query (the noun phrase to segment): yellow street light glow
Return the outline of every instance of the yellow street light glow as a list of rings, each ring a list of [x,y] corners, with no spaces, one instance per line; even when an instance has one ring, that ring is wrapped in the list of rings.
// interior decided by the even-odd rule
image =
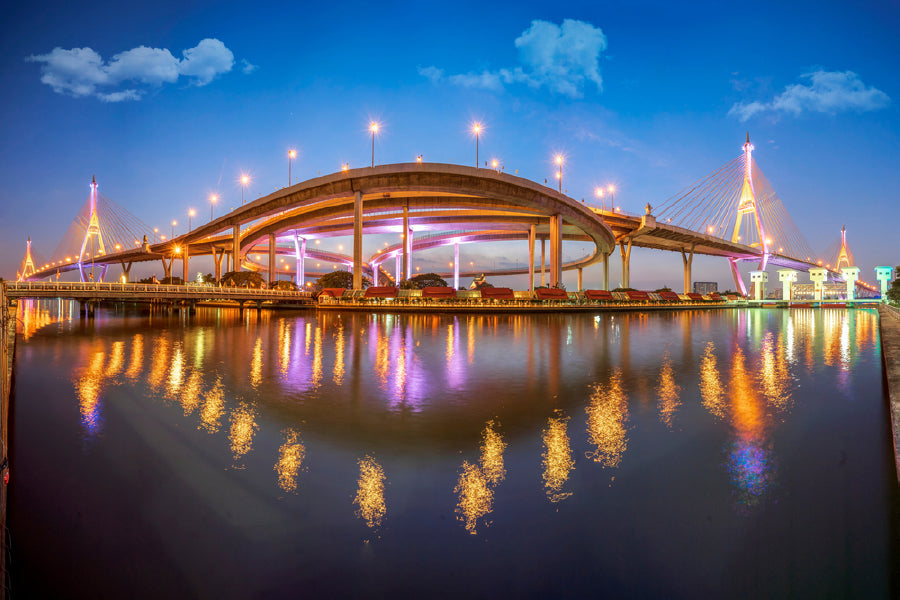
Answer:
[[[422,163],[423,157],[422,155],[417,155],[416,159],[417,163]]]
[[[189,212],[189,216],[193,217],[194,215],[195,217],[195,213],[194,209],[190,209]]]
[[[595,191],[595,193],[598,197],[602,198],[603,196],[603,189],[599,187],[597,187]]]
[[[710,225],[707,229],[709,233],[712,233],[714,228],[711,226]]]
[[[116,250],[119,250],[121,248],[120,244],[116,244],[115,247]]]
[[[349,164],[347,163],[343,163],[340,170],[345,171],[349,170]]]
[[[614,193],[615,189],[613,185],[608,186],[609,193]]]
[[[249,177],[245,175],[244,174],[241,178],[241,183],[243,184],[247,184],[249,181]]]
[[[475,123],[472,128],[473,132],[477,134],[481,132],[480,131],[482,127],[480,123]]]
[[[180,246],[176,245],[174,249],[175,254],[180,254],[181,251]]]
[[[370,123],[370,129],[373,133],[377,133],[378,129],[379,129],[379,125],[378,123],[374,121]]]
[[[563,157],[560,155],[556,155],[555,159],[557,164],[560,165],[561,165],[563,161]]]
[[[291,151],[290,149],[288,154],[290,159],[291,158],[292,159],[296,157],[296,151],[292,149]]]

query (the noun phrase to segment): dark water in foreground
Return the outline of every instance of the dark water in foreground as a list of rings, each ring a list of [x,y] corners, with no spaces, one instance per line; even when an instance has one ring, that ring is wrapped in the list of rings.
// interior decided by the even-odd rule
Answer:
[[[898,503],[875,313],[863,310],[743,310],[673,314],[484,316],[265,313],[201,310],[193,319],[103,310],[96,321],[71,320],[72,304],[35,303],[19,307],[24,331],[17,348],[11,456],[12,597],[119,598],[164,597],[249,598],[354,597],[885,598],[898,596]]]

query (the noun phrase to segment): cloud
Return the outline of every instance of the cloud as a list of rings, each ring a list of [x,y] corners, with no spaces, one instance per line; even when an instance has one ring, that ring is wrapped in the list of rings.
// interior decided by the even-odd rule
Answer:
[[[41,63],[41,80],[59,94],[69,94],[76,97],[93,96],[104,102],[117,102],[140,99],[145,91],[130,86],[126,89],[116,89],[129,82],[149,87],[157,87],[167,83],[174,83],[182,76],[190,78],[193,84],[200,86],[210,83],[215,77],[232,69],[234,62],[234,55],[220,40],[207,38],[199,42],[197,46],[183,51],[181,60],[177,58],[167,49],[140,46],[115,55],[106,64],[98,53],[90,48],[75,48],[67,50],[58,47],[46,54],[28,56],[25,61]]]
[[[241,62],[242,67],[242,71],[244,74],[248,74],[252,73],[258,69],[258,66],[251,63],[245,59],[242,59]]]
[[[445,75],[444,70],[434,66],[418,67],[419,74],[429,79],[435,84],[446,82],[457,86],[498,91],[511,84],[524,84],[536,89],[545,87],[552,92],[575,98],[583,97],[585,88],[592,84],[602,92],[602,79],[599,66],[600,55],[607,49],[607,40],[601,29],[582,21],[567,19],[560,25],[546,21],[536,20],[513,42],[518,51],[520,65],[495,71],[472,72],[461,74]]]
[[[757,114],[768,112],[798,116],[804,113],[814,113],[835,114],[849,111],[864,112],[878,110],[889,105],[891,100],[884,92],[862,82],[857,74],[851,71],[833,72],[820,70],[800,75],[804,82],[790,85],[770,102],[751,101],[733,104],[727,115],[746,121]]]

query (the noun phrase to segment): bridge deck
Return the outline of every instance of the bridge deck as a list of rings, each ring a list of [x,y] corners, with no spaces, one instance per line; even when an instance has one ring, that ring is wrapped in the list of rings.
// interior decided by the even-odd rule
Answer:
[[[7,283],[7,296],[14,298],[66,298],[78,300],[99,300],[103,299],[122,300],[203,300],[224,299],[238,301],[260,301],[285,300],[311,304],[313,300],[311,292],[268,289],[229,287],[218,287],[199,285],[174,285],[88,282],[27,282]]]

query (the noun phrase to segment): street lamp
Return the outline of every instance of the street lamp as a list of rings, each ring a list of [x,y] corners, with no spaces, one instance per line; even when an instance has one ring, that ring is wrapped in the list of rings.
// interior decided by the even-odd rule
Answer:
[[[249,177],[245,175],[242,175],[241,180],[241,203],[243,206],[244,202],[244,189],[245,185],[249,182]]]
[[[563,159],[562,155],[556,155],[556,162],[558,166],[557,176],[559,184],[559,192],[561,193],[562,188],[561,184],[562,178],[562,171],[561,173]]]
[[[371,166],[374,167],[374,154],[375,140],[375,136],[378,130],[379,126],[377,122],[372,121],[370,124],[370,130],[372,134],[372,159]]]
[[[292,182],[291,175],[291,166],[292,158],[293,160],[296,156],[296,151],[292,149],[288,151],[289,163],[289,188]]]
[[[213,220],[213,209],[214,205],[218,199],[216,195],[212,195],[210,198],[211,208],[211,213],[210,222],[214,221]]]
[[[479,166],[479,150],[480,132],[482,127],[480,123],[475,123],[473,126],[473,132],[475,133],[476,141],[476,168],[480,167]]]
[[[195,213],[194,209],[189,209],[189,232],[190,232],[192,228],[191,224],[192,220],[192,218],[195,214]]]
[[[169,239],[174,239],[175,235],[174,234],[174,228],[177,224],[177,221],[173,220],[171,224],[172,226],[172,231],[171,238]]]
[[[608,186],[608,188],[610,194],[611,202],[611,211],[615,205],[614,198],[614,193],[615,189],[613,185]]]
[[[603,194],[603,190],[601,187],[597,187],[595,191],[596,196],[600,199],[600,201],[599,199],[601,210],[603,207],[602,202]]]

